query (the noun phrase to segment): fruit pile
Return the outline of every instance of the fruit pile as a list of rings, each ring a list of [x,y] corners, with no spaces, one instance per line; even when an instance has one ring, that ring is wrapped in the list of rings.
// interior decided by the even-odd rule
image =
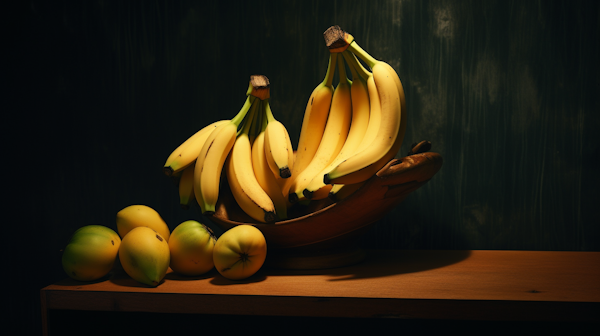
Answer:
[[[63,270],[72,278],[81,281],[93,281],[106,276],[113,268],[117,255],[125,272],[133,279],[141,283],[154,287],[160,284],[170,267],[173,271],[182,275],[193,276],[204,274],[215,268],[224,277],[233,280],[244,279],[256,273],[262,266],[266,258],[266,241],[259,229],[249,225],[241,225],[227,231],[217,239],[208,227],[194,220],[186,221],[180,224],[171,232],[162,217],[153,209],[144,205],[131,205],[118,212],[116,221],[118,234],[113,230],[103,225],[88,225],[76,230],[62,255]]]
[[[270,83],[266,75],[251,76],[244,105],[232,119],[216,121],[196,132],[172,152],[164,166],[165,175],[178,178],[180,204],[187,208],[196,201],[204,215],[215,214],[223,174],[236,202],[245,213],[258,222],[271,223],[287,219],[291,207],[330,197],[339,201],[356,190],[394,157],[400,148],[406,129],[405,95],[399,77],[390,65],[371,56],[357,44],[352,36],[335,25],[323,33],[330,52],[325,78],[313,91],[307,103],[296,150],[292,146],[286,126],[275,118],[270,103]],[[261,231],[252,225],[238,225],[216,238],[207,226],[192,220],[181,223],[172,232],[158,213],[148,206],[132,205],[117,213],[117,232],[100,225],[88,225],[76,231],[62,254],[63,269],[73,279],[87,281],[99,279],[109,273],[117,257],[126,273],[134,279],[150,286],[158,286],[170,268],[181,275],[201,275],[215,268],[227,279],[244,279],[261,269],[266,257],[266,241]],[[340,82],[334,87],[333,82],[336,72]]]
[[[171,153],[164,165],[164,173],[169,176],[179,176],[180,204],[187,208],[195,198],[205,216],[214,214],[219,196],[220,178],[223,169],[234,198],[243,211],[258,222],[273,223],[288,218],[288,210],[296,204],[305,204],[328,197],[339,200],[352,193],[394,157],[399,150],[406,130],[406,112],[404,91],[398,75],[389,64],[375,59],[359,46],[352,36],[336,25],[324,32],[325,43],[330,50],[328,67],[325,78],[313,91],[307,103],[296,152],[292,147],[289,135],[284,125],[275,118],[270,107],[270,82],[265,76],[251,76],[244,105],[233,119],[217,121],[203,128],[184,142]],[[339,82],[334,89],[334,74],[338,72]]]

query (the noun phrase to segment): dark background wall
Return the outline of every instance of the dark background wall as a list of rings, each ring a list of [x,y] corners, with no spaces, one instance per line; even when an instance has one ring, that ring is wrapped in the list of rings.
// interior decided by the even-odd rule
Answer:
[[[212,121],[233,117],[243,103],[250,74],[265,74],[271,81],[272,106],[276,117],[288,127],[293,141],[297,141],[307,98],[325,74],[328,53],[321,34],[334,23],[351,33],[359,44],[374,56],[393,65],[403,82],[408,106],[408,130],[399,157],[405,155],[411,143],[426,139],[445,160],[438,175],[375,225],[365,238],[365,247],[404,249],[512,249],[600,251],[598,178],[599,154],[599,3],[594,1],[281,1],[237,2],[155,1],[23,2],[19,10],[3,13],[11,26],[6,32],[5,97],[5,163],[12,201],[4,203],[12,243],[4,246],[11,282],[18,286],[13,312],[26,327],[39,332],[39,289],[64,277],[59,254],[74,230],[86,224],[101,224],[115,228],[115,213],[129,204],[146,204],[158,210],[172,229],[179,223],[190,218],[207,220],[179,208],[176,188],[160,169],[171,151],[194,132]]]

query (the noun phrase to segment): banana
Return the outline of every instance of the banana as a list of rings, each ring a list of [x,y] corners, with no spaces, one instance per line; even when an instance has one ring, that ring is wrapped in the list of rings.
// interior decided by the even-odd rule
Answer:
[[[172,152],[167,159],[164,165],[164,173],[168,176],[172,176],[177,174],[187,167],[196,160],[206,140],[212,131],[213,131],[221,124],[228,122],[228,120],[221,120],[212,123],[206,126],[194,134],[185,141]]]
[[[247,95],[246,101],[236,116],[228,122],[217,127],[210,135],[206,141],[196,161],[194,173],[194,195],[204,215],[213,215],[219,194],[220,178],[224,163],[232,148],[236,139],[238,127],[245,117],[253,102],[256,98],[250,95]]]
[[[291,175],[291,170],[293,169],[294,153],[289,134],[285,126],[279,121],[275,119],[271,110],[268,98],[263,101],[264,107],[264,113],[268,121],[265,131],[264,136],[266,156],[270,168],[275,175],[284,178],[289,178]]]
[[[288,203],[281,190],[280,181],[284,180],[280,177],[274,175],[268,163],[265,148],[265,130],[268,122],[265,116],[261,121],[261,127],[252,144],[252,164],[257,181],[269,196],[274,204],[276,213],[280,221],[287,219],[287,211]]]
[[[366,81],[362,78],[369,76],[364,68],[357,68],[358,63],[354,55],[345,50],[342,54],[351,71],[353,80],[350,88],[351,92],[352,112],[350,129],[346,140],[342,148],[337,156],[329,165],[314,176],[303,192],[305,197],[312,200],[318,200],[328,197],[332,185],[324,184],[323,179],[324,175],[355,152],[364,137],[367,129],[370,116],[369,95]]]
[[[303,191],[312,178],[330,163],[338,154],[342,148],[348,135],[352,116],[351,85],[351,81],[347,77],[345,67],[345,63],[341,55],[337,55],[338,61],[337,60],[340,82],[336,88],[332,99],[331,106],[324,131],[319,145],[311,161],[295,178],[289,190],[289,201],[292,203],[305,199]]]
[[[384,62],[376,60],[369,55],[352,40],[348,49],[366,61],[372,69],[373,79],[377,89],[381,111],[381,121],[372,140],[369,145],[351,156],[327,173],[324,177],[324,184],[348,184],[362,182],[370,177],[385,164],[389,156],[394,157],[401,144],[404,135],[400,131],[401,127],[402,105],[398,88],[395,79],[396,73],[390,71],[390,67],[386,66]],[[375,97],[370,95],[371,101]]]
[[[367,182],[365,181],[353,184],[339,184],[333,185],[329,193],[328,197],[334,202],[338,202],[346,198],[352,194]]]
[[[180,203],[181,207],[185,210],[189,209],[190,204],[194,201],[195,197],[193,187],[194,176],[195,164],[195,159],[193,163],[186,168],[182,172],[178,187]]]
[[[328,68],[324,79],[320,84],[316,86],[308,100],[305,111],[292,170],[291,177],[286,180],[282,189],[282,194],[287,195],[294,178],[309,164],[318,148],[326,123],[329,112],[334,90],[333,85],[333,80],[335,72],[338,55],[334,53],[330,53]]]
[[[253,116],[259,111],[262,101],[255,99],[248,118],[241,132],[238,136],[225,164],[227,178],[230,188],[235,199],[238,204],[249,216],[258,221],[266,223],[271,223],[277,220],[274,204],[269,196],[262,188],[258,182],[253,169],[251,147],[248,133],[252,122]]]

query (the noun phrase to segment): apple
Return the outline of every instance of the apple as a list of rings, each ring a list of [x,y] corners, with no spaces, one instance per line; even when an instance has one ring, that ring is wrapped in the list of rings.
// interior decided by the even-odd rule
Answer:
[[[234,227],[226,231],[217,240],[213,252],[213,259],[215,267],[222,276],[231,280],[240,280],[251,276],[257,272],[262,266],[266,258],[267,250],[266,240],[261,231],[252,225],[243,224]]]
[[[170,234],[169,227],[157,211],[149,206],[143,205],[131,205],[124,208],[118,212],[116,218],[117,230],[122,240],[128,232],[137,227],[148,227],[154,230],[168,241]]]
[[[100,225],[88,225],[82,227],[75,231],[64,251],[62,255],[62,265],[64,270],[71,278],[81,281],[91,281],[96,280],[108,274],[112,270],[121,243],[121,239],[115,231],[107,227]]]
[[[119,247],[118,256],[124,271],[133,279],[141,283],[154,287],[158,286],[165,276],[168,270],[170,261],[170,253],[167,240],[154,230],[148,227],[139,226],[134,228],[124,236]]]
[[[170,266],[173,271],[183,275],[192,276],[200,275],[209,271],[214,267],[213,258],[213,251],[216,240],[210,228],[194,220],[183,221],[172,232],[168,242],[170,253]]]

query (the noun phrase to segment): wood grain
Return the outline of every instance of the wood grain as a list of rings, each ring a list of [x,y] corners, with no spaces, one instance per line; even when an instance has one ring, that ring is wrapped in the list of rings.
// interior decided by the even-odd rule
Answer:
[[[368,250],[366,261],[356,265],[319,271],[263,269],[252,277],[242,281],[229,281],[213,271],[201,277],[193,278],[183,277],[170,272],[158,287],[152,288],[139,284],[120,271],[106,279],[93,283],[83,283],[67,279],[41,289],[45,309],[165,313],[325,317],[366,318],[383,318],[463,320],[526,321],[566,321],[599,322],[600,294],[600,252],[485,251],[447,250],[430,251]]]

